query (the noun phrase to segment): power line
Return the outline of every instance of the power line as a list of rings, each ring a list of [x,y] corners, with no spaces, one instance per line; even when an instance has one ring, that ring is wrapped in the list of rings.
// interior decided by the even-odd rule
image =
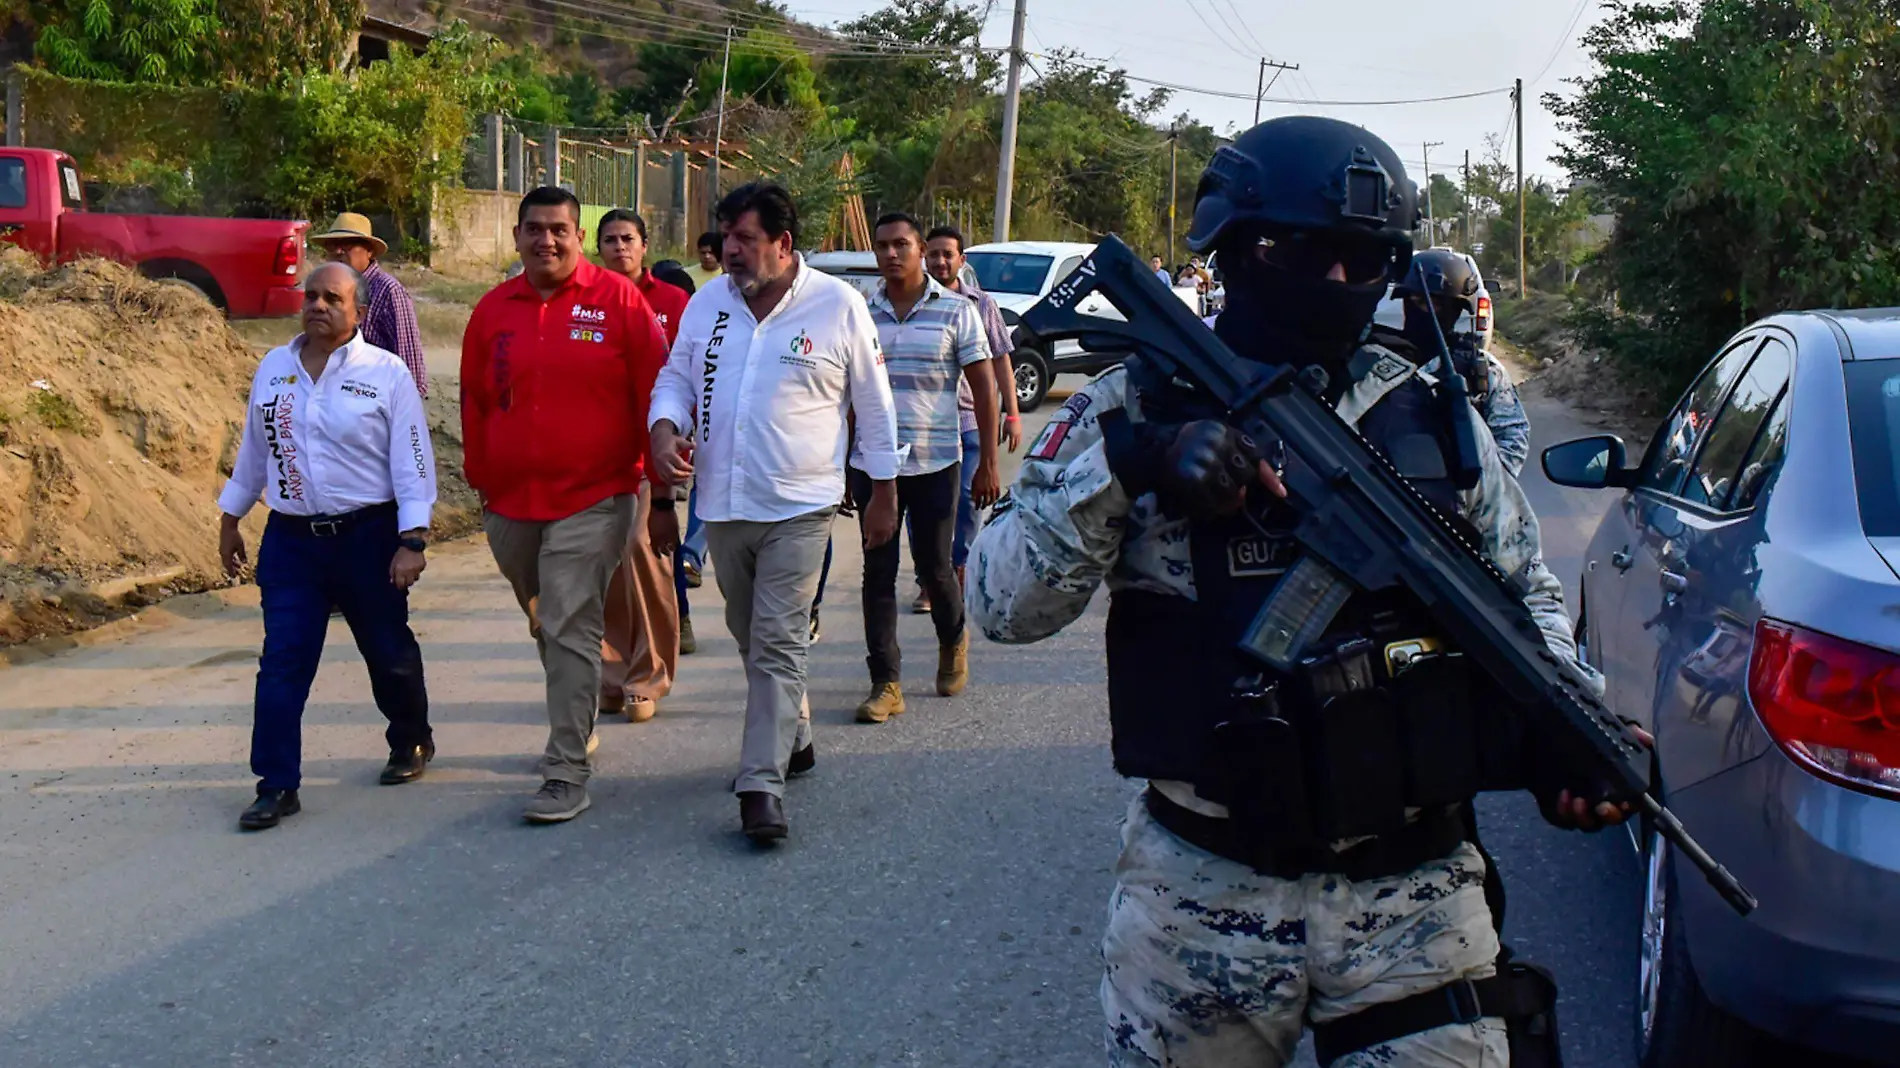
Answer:
[[[1255,57],[1242,50],[1232,41],[1215,29],[1202,12],[1195,0],[1186,0],[1188,6],[1195,16],[1208,31],[1214,37],[1225,47],[1236,54],[1243,56],[1251,60]]]
[[[593,36],[636,43],[669,42],[708,47],[723,44],[727,26],[687,16],[660,16],[616,4],[608,0],[541,0],[549,6],[568,9],[608,27],[644,33],[637,37],[593,32]],[[993,49],[954,49],[854,35],[843,35],[821,28],[817,28],[817,41],[805,42],[813,53],[830,57],[852,56],[862,58],[961,58]],[[734,29],[770,29],[799,43],[792,31],[804,28],[784,19],[776,22],[752,24]],[[490,5],[509,8],[533,16],[546,13],[519,0],[487,0]],[[493,11],[485,13],[516,22],[549,29],[548,19],[509,15]]]
[[[1235,21],[1245,35],[1247,42],[1257,51],[1264,54],[1269,51],[1259,40],[1246,23],[1232,0],[1212,0],[1217,5],[1221,2],[1225,2]]]
[[[1533,87],[1547,74],[1560,54],[1570,41],[1571,37],[1585,12],[1592,6],[1593,0],[1579,0],[1577,5],[1564,32],[1536,76],[1526,84]]]

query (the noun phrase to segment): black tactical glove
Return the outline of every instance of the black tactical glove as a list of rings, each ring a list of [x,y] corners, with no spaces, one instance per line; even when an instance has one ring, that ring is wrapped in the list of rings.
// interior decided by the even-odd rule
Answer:
[[[1180,425],[1143,423],[1131,425],[1119,411],[1103,416],[1107,457],[1112,470],[1132,497],[1155,492],[1165,510],[1199,520],[1233,513],[1244,504],[1247,487],[1255,481],[1259,452],[1250,438],[1219,420],[1203,419]]]

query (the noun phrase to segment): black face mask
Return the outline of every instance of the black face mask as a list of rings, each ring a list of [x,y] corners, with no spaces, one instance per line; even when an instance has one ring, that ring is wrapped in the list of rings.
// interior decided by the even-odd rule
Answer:
[[[1361,340],[1387,288],[1384,280],[1357,285],[1300,275],[1271,268],[1230,272],[1226,309],[1217,321],[1217,334],[1244,356],[1254,347],[1250,339],[1261,331],[1293,342],[1303,364],[1330,364],[1345,360]],[[1277,361],[1289,359],[1292,354],[1277,353],[1269,357]]]
[[[1456,306],[1434,307],[1437,314],[1413,300],[1406,300],[1403,305],[1404,311],[1404,334],[1421,352],[1429,356],[1437,354],[1440,337],[1448,346],[1460,311]]]

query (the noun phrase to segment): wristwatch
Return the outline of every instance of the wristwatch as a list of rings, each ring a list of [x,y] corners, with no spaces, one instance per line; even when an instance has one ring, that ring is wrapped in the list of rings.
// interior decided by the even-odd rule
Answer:
[[[428,547],[426,539],[419,537],[404,537],[399,539],[400,547],[419,553],[425,552]]]
[[[651,499],[651,507],[663,511],[674,511],[676,502],[672,496],[656,496]]]

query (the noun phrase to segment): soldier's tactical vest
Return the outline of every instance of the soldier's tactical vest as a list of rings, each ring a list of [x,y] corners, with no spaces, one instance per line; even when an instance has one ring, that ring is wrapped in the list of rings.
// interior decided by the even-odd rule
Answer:
[[[1483,683],[1410,595],[1352,593],[1293,673],[1282,674],[1238,647],[1261,607],[1302,553],[1289,534],[1295,518],[1289,506],[1256,492],[1243,515],[1189,527],[1196,599],[1125,590],[1112,597],[1106,636],[1115,768],[1125,776],[1191,782],[1201,797],[1227,806],[1235,817],[1273,822],[1277,836],[1301,845],[1393,831],[1407,822],[1406,810],[1454,804],[1484,789],[1512,786],[1515,731],[1475,706],[1472,688]],[[1359,420],[1358,429],[1444,516],[1457,516],[1460,499],[1447,471],[1447,434],[1430,386],[1415,376],[1387,393]],[[1129,373],[1145,422],[1176,423],[1217,415],[1167,383],[1152,381],[1133,364]]]

